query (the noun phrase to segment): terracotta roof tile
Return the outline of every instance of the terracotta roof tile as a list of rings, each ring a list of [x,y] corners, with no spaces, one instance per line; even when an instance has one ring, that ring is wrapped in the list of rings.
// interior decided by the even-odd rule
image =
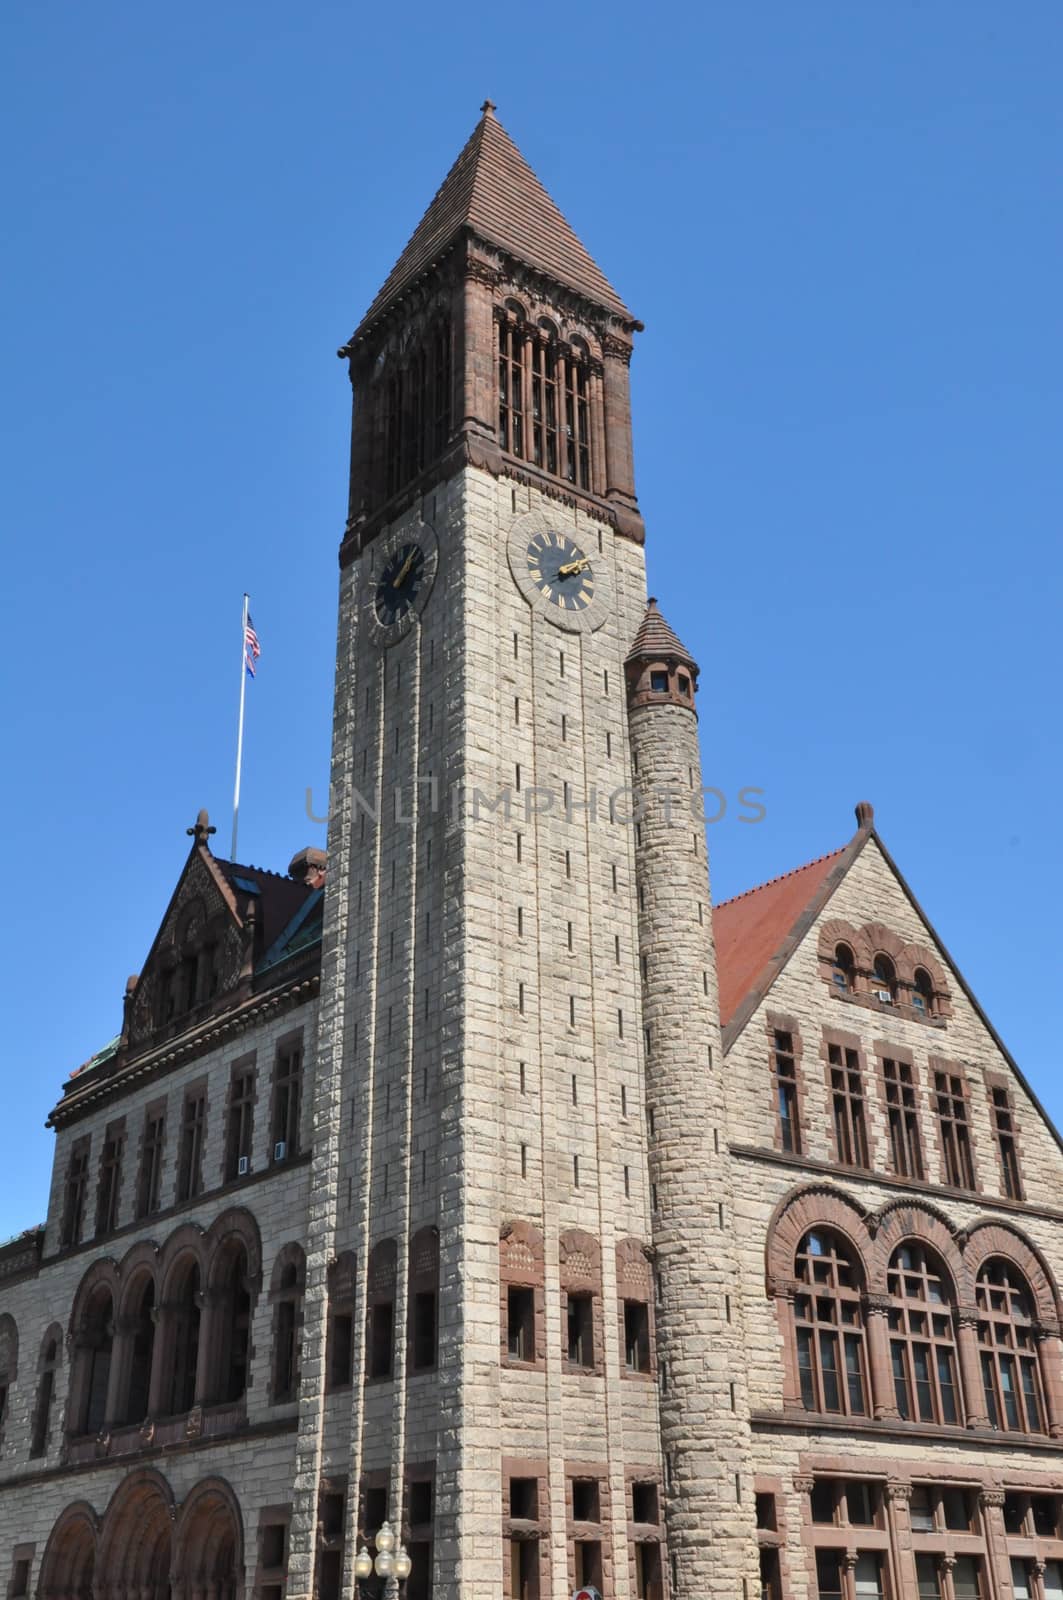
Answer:
[[[361,323],[359,333],[432,264],[465,227],[631,323],[634,319],[497,120],[489,104]]]
[[[693,671],[697,672],[697,665],[692,656],[679,639],[658,609],[657,599],[650,597],[641,625],[626,659],[627,663],[640,660],[677,658],[689,664]]]
[[[739,1005],[761,977],[806,908],[822,886],[828,874],[848,847],[843,847],[714,907],[713,926],[717,953],[721,1022],[725,1028]]]

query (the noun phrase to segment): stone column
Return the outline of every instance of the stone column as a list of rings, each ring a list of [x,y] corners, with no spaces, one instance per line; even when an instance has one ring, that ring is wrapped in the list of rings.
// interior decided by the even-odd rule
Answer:
[[[1034,1329],[1038,1347],[1039,1363],[1047,1415],[1046,1422],[1047,1430],[1053,1438],[1063,1438],[1063,1346],[1058,1328],[1047,1325],[1039,1325]]]
[[[978,1327],[979,1315],[976,1308],[962,1306],[957,1309],[959,1365],[966,1410],[966,1424],[968,1428],[986,1428],[990,1426],[990,1420],[985,1401],[978,1347]]]
[[[224,1315],[225,1307],[216,1290],[203,1288],[196,1297],[200,1308],[200,1321],[197,1354],[197,1366],[194,1390],[194,1404],[199,1407],[207,1405],[211,1400],[217,1361],[217,1348],[220,1317]]]
[[[910,1482],[889,1479],[885,1491],[891,1552],[893,1557],[895,1584],[900,1595],[916,1594],[916,1572],[911,1532],[910,1509],[912,1486]]]
[[[1005,1498],[1003,1489],[989,1488],[981,1490],[979,1501],[984,1523],[988,1562],[996,1592],[1002,1596],[1011,1593],[1011,1574],[1003,1512]]]
[[[697,667],[651,603],[626,665],[635,795],[635,843],[645,1038],[645,1077],[653,1234],[657,1271],[656,1340],[668,1542],[674,1573],[672,1600],[706,1600],[755,1594],[759,1576],[740,1286],[735,1249],[734,1189],[729,1154],[709,882],[701,807],[701,767],[692,689]]]
[[[892,1303],[888,1296],[867,1295],[864,1300],[866,1319],[873,1417],[877,1420],[897,1420],[900,1414],[896,1402],[890,1353],[888,1318]]]

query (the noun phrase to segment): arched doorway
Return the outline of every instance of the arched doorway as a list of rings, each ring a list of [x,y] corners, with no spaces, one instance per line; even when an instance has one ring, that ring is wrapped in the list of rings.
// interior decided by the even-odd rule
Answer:
[[[171,1495],[164,1479],[152,1470],[129,1477],[116,1491],[105,1515],[100,1543],[97,1590],[104,1595],[136,1595],[139,1600],[171,1600],[172,1539],[173,1521]]]
[[[220,1479],[206,1479],[191,1492],[181,1511],[176,1540],[174,1600],[243,1600],[243,1533],[239,1508],[230,1486]]]
[[[49,1538],[42,1562],[38,1592],[52,1600],[93,1600],[97,1542],[96,1520],[91,1508],[82,1502],[68,1507],[58,1519]]]

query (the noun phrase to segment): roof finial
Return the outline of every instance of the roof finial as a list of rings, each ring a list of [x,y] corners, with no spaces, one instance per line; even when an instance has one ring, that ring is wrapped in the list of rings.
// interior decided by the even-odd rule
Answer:
[[[855,815],[859,827],[867,831],[872,829],[874,822],[874,809],[872,803],[865,801],[860,801],[855,808]]]
[[[217,831],[215,827],[209,824],[209,817],[206,809],[202,808],[198,813],[195,825],[186,830],[187,834],[193,837],[196,845],[207,845],[208,838]]]
[[[483,102],[481,109],[481,113],[485,116],[494,114],[497,108],[494,102],[489,98]]]

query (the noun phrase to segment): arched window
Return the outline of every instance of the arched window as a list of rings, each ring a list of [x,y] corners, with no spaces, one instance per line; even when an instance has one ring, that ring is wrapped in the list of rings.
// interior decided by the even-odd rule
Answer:
[[[122,1420],[129,1425],[141,1423],[148,1416],[150,1385],[154,1355],[156,1294],[154,1279],[147,1273],[132,1298],[129,1361]]]
[[[190,1259],[177,1274],[169,1309],[170,1339],[169,1383],[167,1397],[168,1410],[171,1415],[179,1415],[191,1409],[195,1402],[200,1340],[201,1305],[201,1281],[198,1263]]]
[[[892,1004],[896,1002],[897,994],[897,982],[896,971],[893,961],[886,955],[880,954],[875,957],[873,965],[872,990],[876,998],[885,1003]]]
[[[409,1276],[409,1300],[408,1313],[409,1335],[409,1364],[412,1371],[419,1372],[434,1369],[437,1361],[438,1322],[438,1285],[439,1267],[438,1230],[432,1227],[417,1231],[411,1240],[408,1266]]]
[[[581,339],[568,344],[560,340],[552,323],[543,317],[535,327],[529,326],[516,302],[507,302],[499,321],[498,385],[500,445],[509,454],[529,460],[546,472],[583,488],[591,488],[590,358],[586,345]]]
[[[893,1302],[889,1312],[891,1359],[897,1408],[902,1419],[956,1425],[964,1421],[958,1375],[951,1284],[946,1271],[932,1251],[913,1241],[896,1249],[887,1272],[887,1288]]]
[[[852,949],[845,943],[840,943],[835,947],[832,972],[832,981],[839,990],[846,993],[853,992],[855,984],[855,963]]]
[[[271,1402],[275,1404],[287,1403],[297,1398],[299,1383],[299,1364],[303,1298],[305,1283],[305,1262],[299,1246],[289,1246],[282,1253],[274,1267],[271,1297],[274,1306]]]
[[[385,387],[384,438],[385,493],[389,496],[397,492],[443,450],[450,432],[452,378],[450,325],[444,318],[437,319],[391,370]]]
[[[981,1369],[987,1409],[991,1425],[1006,1431],[1045,1432],[1045,1407],[1035,1332],[1034,1304],[1026,1280],[1014,1265],[1000,1257],[986,1261],[978,1275],[976,1294]]]
[[[76,1332],[76,1366],[74,1390],[76,1401],[72,1431],[75,1435],[97,1434],[104,1425],[113,1347],[114,1325],[114,1306],[110,1288],[100,1284],[90,1295],[79,1320]]]
[[[10,1314],[4,1313],[0,1318],[0,1439],[2,1439],[8,1408],[10,1388],[16,1376],[18,1353],[18,1339],[17,1326]]]
[[[60,1359],[61,1339],[58,1330],[49,1330],[44,1339],[39,1366],[38,1384],[34,1407],[31,1435],[30,1457],[41,1457],[47,1454],[50,1436],[52,1407],[54,1398],[56,1375]]]
[[[330,1263],[327,1276],[328,1290],[328,1320],[326,1366],[326,1389],[331,1390],[349,1386],[353,1378],[353,1340],[355,1297],[355,1263],[353,1253],[348,1251],[343,1253]]]
[[[217,1336],[214,1387],[217,1399],[224,1403],[235,1403],[245,1394],[247,1385],[250,1333],[251,1299],[247,1250],[240,1239],[232,1239],[221,1246],[223,1258],[213,1280],[216,1294],[215,1311]]]
[[[914,974],[914,984],[912,994],[912,1005],[916,1012],[924,1016],[930,1016],[934,1014],[934,993],[933,984],[929,974],[923,967],[917,967]]]
[[[795,1275],[799,1285],[794,1300],[797,1360],[802,1402],[807,1410],[863,1415],[868,1413],[868,1386],[861,1297],[860,1273],[848,1246],[832,1231],[815,1229],[805,1235],[798,1246],[795,1262]]]

